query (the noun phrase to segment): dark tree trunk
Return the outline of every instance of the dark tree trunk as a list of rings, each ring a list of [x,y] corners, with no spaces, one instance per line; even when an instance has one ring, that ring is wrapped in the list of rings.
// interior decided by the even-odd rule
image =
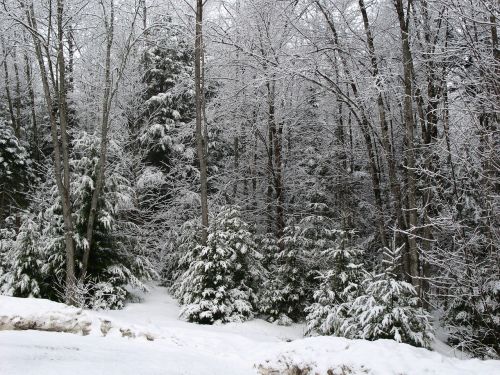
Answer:
[[[202,33],[203,11],[203,0],[197,0],[196,15],[195,46],[195,90],[196,112],[196,142],[197,152],[200,170],[200,181],[201,189],[200,193],[202,226],[202,241],[205,245],[207,240],[208,218],[208,197],[207,178],[206,147],[209,141],[203,137],[203,105],[204,101],[203,97],[202,66],[203,46]]]

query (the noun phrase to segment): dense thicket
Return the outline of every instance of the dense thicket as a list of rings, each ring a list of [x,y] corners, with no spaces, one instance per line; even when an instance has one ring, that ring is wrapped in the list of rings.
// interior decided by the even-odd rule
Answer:
[[[185,319],[201,323],[240,321],[258,315],[281,324],[306,320],[308,333],[368,339],[388,338],[428,348],[432,340],[432,325],[444,325],[449,343],[482,358],[500,356],[500,179],[499,172],[500,60],[497,1],[433,0],[289,0],[138,1],[134,2],[59,0],[25,0],[5,3],[0,12],[0,292],[11,295],[49,298],[97,308],[121,308],[134,287],[145,288],[147,279],[159,279],[179,299]]]

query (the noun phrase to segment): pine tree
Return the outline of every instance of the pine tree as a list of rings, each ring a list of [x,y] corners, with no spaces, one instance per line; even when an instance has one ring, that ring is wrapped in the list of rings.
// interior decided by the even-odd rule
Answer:
[[[98,206],[98,214],[94,229],[95,235],[86,280],[80,280],[79,292],[83,295],[78,296],[82,305],[93,308],[122,308],[128,295],[126,285],[146,289],[141,279],[155,277],[154,268],[137,247],[134,239],[126,236],[126,225],[133,225],[120,213],[131,205],[130,188],[127,180],[121,176],[115,164],[108,169],[108,174]],[[65,274],[64,234],[61,204],[54,181],[48,180],[36,190],[31,210],[37,216],[24,218],[18,235],[9,252],[10,259],[7,272],[2,278],[3,290],[17,296],[34,296],[56,300],[62,300],[61,289]],[[72,166],[71,197],[75,210],[75,232],[74,236],[78,257],[80,257],[86,244],[85,238],[90,199],[93,190],[98,156],[98,137],[83,132],[76,135],[73,144],[73,153],[70,161]],[[118,159],[116,153],[118,148],[112,141],[111,148],[110,163],[116,163]]]
[[[43,263],[39,248],[39,241],[40,235],[38,226],[36,222],[27,216],[23,221],[16,238],[11,247],[6,253],[6,260],[8,261],[7,272],[0,274],[0,290],[2,294],[18,297],[40,297],[42,293],[41,289],[43,280],[43,275],[41,271],[41,267]]]
[[[451,195],[449,202],[442,202],[443,217],[452,217],[446,229],[449,231],[436,248],[435,258],[440,259],[440,270],[446,277],[447,284],[442,299],[444,310],[443,321],[449,333],[448,344],[472,354],[476,357],[496,359],[500,357],[500,269],[498,265],[498,237],[493,234],[496,219],[491,216],[492,207],[488,201],[490,195],[483,184],[485,174],[480,163],[467,154],[466,162],[456,168],[457,175],[462,176],[456,187],[456,195]]]
[[[182,297],[174,293],[178,292],[178,281],[181,280],[181,276],[187,271],[192,261],[191,251],[201,244],[200,232],[201,234],[201,223],[196,218],[185,222],[174,235],[170,235],[175,239],[170,244],[165,256],[162,260],[163,266],[161,274],[161,279],[163,284],[171,287],[172,292],[177,299]]]
[[[383,273],[367,278],[364,282],[364,293],[355,300],[351,309],[353,329],[357,331],[359,338],[370,340],[383,339],[391,339],[416,346],[429,348],[433,338],[433,330],[430,322],[431,318],[427,311],[420,306],[420,302],[415,289],[411,284],[397,279],[397,270],[401,263],[401,251],[403,246],[397,248],[394,243],[392,248],[385,248],[383,262],[385,269]]]
[[[255,298],[254,287],[249,266],[258,261],[259,255],[256,251],[254,241],[246,223],[242,219],[238,208],[233,206],[224,207],[212,218],[208,233],[207,246],[198,245],[191,249],[182,262],[189,262],[189,268],[180,278],[176,293],[179,297],[182,305],[181,315],[189,321],[204,324],[212,324],[217,322],[241,321],[249,318],[253,315]]]
[[[0,278],[8,271],[9,267],[9,253],[13,246],[15,240],[16,234],[15,230],[13,228],[8,227],[0,229]]]
[[[129,121],[130,143],[130,152],[133,157],[133,174],[131,179],[135,181],[138,204],[138,220],[148,224],[142,226],[140,233],[149,248],[156,253],[160,263],[165,264],[167,259],[175,262],[180,254],[172,246],[178,239],[179,228],[194,215],[199,206],[199,197],[198,188],[199,172],[197,167],[193,128],[190,124],[195,116],[194,89],[194,51],[190,41],[185,36],[189,34],[183,25],[178,24],[168,15],[154,17],[152,28],[147,30],[141,57],[142,82],[144,89],[137,99],[140,105],[135,105],[130,115],[133,121]],[[162,270],[167,282],[172,284],[173,270]]]
[[[147,289],[140,278],[151,278],[155,276],[155,272],[152,266],[136,247],[134,239],[124,237],[124,226],[131,224],[125,219],[120,217],[121,210],[128,209],[133,205],[129,183],[120,173],[117,167],[120,147],[115,143],[111,141],[109,158],[110,165],[98,206],[97,219],[94,228],[94,240],[91,247],[88,271],[89,294],[88,305],[94,308],[122,308],[129,292],[124,288],[128,285],[142,289]],[[79,208],[75,212],[77,252],[81,254],[87,245],[85,238],[92,194],[97,170],[99,142],[98,137],[82,132],[74,141],[73,149],[74,153],[72,161],[74,172],[74,179],[71,184],[74,192],[74,206]]]
[[[302,219],[297,225],[285,227],[285,236],[267,251],[268,255],[265,263],[268,269],[269,277],[261,297],[261,311],[273,321],[277,320],[281,323],[302,320],[306,315],[305,309],[313,302],[313,294],[320,288],[322,276],[318,277],[318,273],[325,274],[334,266],[335,249],[343,245],[344,238],[347,234],[343,231],[335,229],[335,225],[329,217],[329,211],[327,205],[320,203],[313,203],[308,206],[309,214]],[[268,240],[263,245],[273,243]]]
[[[471,283],[468,287],[464,285],[453,289],[454,297],[452,303],[446,312],[445,319],[446,325],[450,332],[448,339],[449,344],[459,349],[472,354],[476,357],[496,359],[500,358],[500,289],[498,285],[498,280],[494,280],[491,274],[480,272],[480,275],[476,274],[477,282]],[[480,284],[480,288],[476,287]]]
[[[454,265],[457,260],[461,261],[453,271],[455,278],[452,287],[448,289],[451,302],[445,310],[444,322],[449,332],[448,343],[457,348],[472,354],[476,357],[496,359],[500,357],[500,278],[493,254],[484,255],[484,248],[476,249],[469,243],[459,247],[465,251],[458,251],[452,260]]]
[[[306,309],[307,333],[315,332],[325,335],[331,335],[347,337],[351,337],[355,334],[352,322],[351,308],[354,301],[361,292],[361,282],[365,272],[363,264],[359,260],[362,251],[351,244],[353,240],[354,233],[341,230],[336,230],[336,241],[323,251],[323,257],[325,265],[318,277],[320,285],[314,292],[314,302]]]
[[[163,26],[159,28],[154,28],[148,32],[147,45],[144,52],[142,62],[145,71],[143,80],[146,86],[143,98],[144,104],[141,112],[139,137],[142,148],[146,150],[146,162],[150,165],[161,169],[167,175],[175,165],[174,160],[182,156],[186,152],[195,154],[193,150],[189,151],[190,133],[185,133],[186,124],[192,121],[195,114],[194,100],[193,73],[194,52],[192,46],[184,37],[182,27],[173,23],[171,17],[167,16],[156,21]]]
[[[34,175],[32,161],[30,157],[25,144],[15,136],[14,131],[11,126],[7,125],[4,119],[0,116],[0,228],[4,227],[4,221],[9,215],[13,215],[16,209],[27,205],[28,200],[25,194],[29,191],[30,185],[34,180]]]
[[[65,245],[64,238],[64,223],[62,213],[62,208],[58,191],[54,181],[51,179],[39,185],[34,202],[41,201],[40,206],[32,204],[32,211],[40,213],[36,216],[40,221],[39,225],[41,230],[40,243],[41,258],[43,262],[41,269],[47,286],[43,291],[42,297],[57,301],[64,301],[63,294],[66,267]],[[51,172],[47,175],[53,175]]]
[[[307,240],[303,235],[301,228],[298,226],[286,226],[283,238],[278,241],[278,249],[268,266],[270,278],[265,284],[261,298],[261,312],[269,316],[271,321],[277,321],[281,324],[289,324],[293,321],[297,321],[303,318],[305,309],[307,302],[307,284],[306,277],[308,273],[307,262]]]

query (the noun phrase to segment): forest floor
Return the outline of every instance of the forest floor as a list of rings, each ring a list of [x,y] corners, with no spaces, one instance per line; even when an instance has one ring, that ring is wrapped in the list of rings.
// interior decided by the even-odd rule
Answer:
[[[124,310],[96,312],[85,311],[45,300],[25,299],[0,296],[0,375],[45,375],[49,374],[94,375],[120,375],[235,374],[376,374],[380,375],[401,374],[437,374],[442,375],[464,374],[500,375],[500,361],[485,361],[455,358],[454,352],[443,343],[436,342],[434,352],[387,340],[372,342],[331,337],[303,338],[303,325],[280,326],[257,319],[242,323],[208,326],[188,323],[178,319],[179,306],[164,288],[155,287],[138,303],[129,303]],[[25,330],[10,330],[16,327]],[[53,332],[62,330],[68,333]]]

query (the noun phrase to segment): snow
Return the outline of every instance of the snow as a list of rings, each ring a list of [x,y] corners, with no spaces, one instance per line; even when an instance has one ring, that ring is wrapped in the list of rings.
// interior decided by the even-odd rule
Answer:
[[[465,375],[474,374],[500,374],[500,361],[461,360],[454,358],[445,357],[438,353],[404,344],[400,344],[392,340],[378,340],[374,342],[363,340],[350,340],[342,338],[321,336],[294,341],[283,347],[283,345],[267,355],[268,359],[259,364],[264,368],[269,368],[284,371],[295,366],[301,369],[309,368],[312,374],[326,374],[330,370],[335,374],[371,374],[375,375],[396,374],[461,374]]]
[[[338,373],[348,368],[354,374],[476,374],[487,375],[500,374],[500,361],[462,360],[388,340],[372,342],[331,337],[303,338],[303,325],[280,326],[257,319],[243,323],[209,326],[191,324],[178,319],[179,307],[163,288],[154,287],[141,303],[130,303],[124,310],[96,312],[83,310],[41,299],[23,299],[0,296],[0,375],[40,375],[69,373],[73,375],[182,374],[255,374],[259,371],[264,374],[280,374],[296,366],[301,369],[309,368],[312,374],[327,374],[328,370]],[[19,321],[29,321],[37,323],[33,327],[50,331],[26,330],[22,331],[2,330]],[[74,327],[76,323],[87,326],[86,332],[75,330],[79,334],[50,332],[56,323],[64,327]]]

